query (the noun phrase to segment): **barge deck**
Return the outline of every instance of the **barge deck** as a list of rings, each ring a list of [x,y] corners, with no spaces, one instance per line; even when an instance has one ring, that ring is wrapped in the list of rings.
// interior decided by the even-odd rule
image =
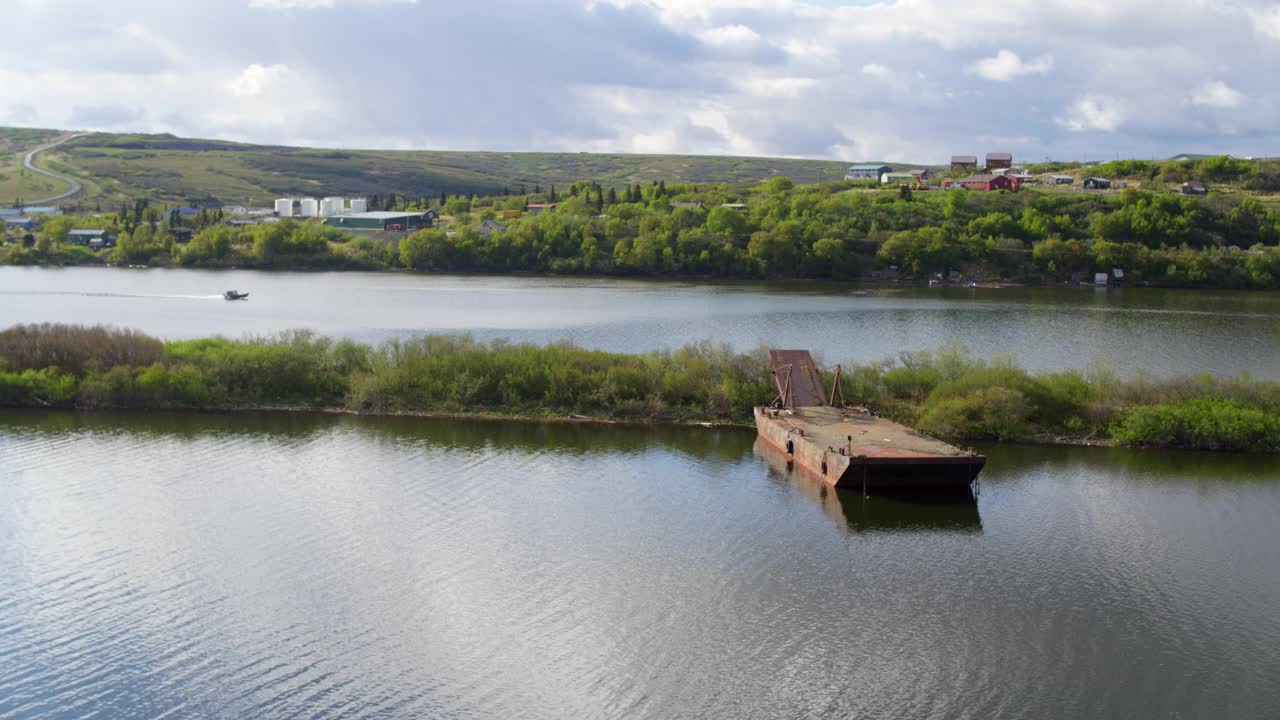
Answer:
[[[969,487],[985,464],[985,457],[970,450],[963,450],[876,415],[863,408],[834,406],[838,391],[838,374],[828,401],[823,393],[817,370],[808,351],[772,350],[770,360],[780,395],[771,407],[757,406],[753,412],[759,437],[786,455],[788,461],[823,479],[829,485],[840,488],[860,488],[866,491],[954,490]]]

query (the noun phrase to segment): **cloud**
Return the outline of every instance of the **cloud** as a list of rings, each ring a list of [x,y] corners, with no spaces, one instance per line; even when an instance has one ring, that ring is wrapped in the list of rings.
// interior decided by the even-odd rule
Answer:
[[[1055,66],[1052,56],[1042,56],[1028,62],[1023,62],[1015,52],[1005,49],[1000,49],[995,56],[981,59],[967,67],[965,71],[991,81],[1006,82],[1022,76],[1034,74],[1045,75]]]
[[[69,117],[69,124],[76,129],[106,129],[127,128],[146,119],[146,111],[141,108],[132,108],[116,105],[102,105],[100,106],[74,106]]]
[[[9,99],[39,112],[9,112],[7,122],[46,122],[272,143],[400,148],[707,152],[942,163],[951,154],[1006,150],[1023,156],[1166,155],[1194,146],[1243,155],[1280,155],[1280,93],[1272,79],[1280,68],[1280,8],[1268,0],[969,0],[545,0],[534,9],[519,0],[473,0],[467,3],[414,3],[403,0],[118,0],[110,5],[83,0],[24,1],[6,9],[5,26],[25,28],[0,45],[0,83]]]
[[[20,125],[29,125],[36,122],[39,116],[36,108],[28,104],[23,103],[9,104],[4,114],[0,114],[0,122],[9,123]]]
[[[281,64],[266,66],[254,63],[249,65],[234,79],[229,84],[229,88],[232,94],[238,97],[246,97],[259,95],[276,83],[287,76],[289,72],[288,66]]]
[[[1078,100],[1071,109],[1071,113],[1062,123],[1065,127],[1074,132],[1091,131],[1095,130],[1113,132],[1119,128],[1124,121],[1126,113],[1123,102],[1114,97],[1096,96],[1086,96]]]
[[[1221,81],[1213,81],[1200,86],[1193,91],[1190,100],[1193,105],[1225,109],[1236,108],[1242,105],[1245,99],[1243,95]]]

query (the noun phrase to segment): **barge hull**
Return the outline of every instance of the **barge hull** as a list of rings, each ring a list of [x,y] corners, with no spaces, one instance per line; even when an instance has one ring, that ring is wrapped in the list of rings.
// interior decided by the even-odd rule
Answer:
[[[784,455],[788,461],[834,487],[881,491],[950,491],[968,488],[984,466],[986,457],[956,448],[869,413],[825,407],[799,408],[793,411],[756,407],[755,419],[759,437]]]

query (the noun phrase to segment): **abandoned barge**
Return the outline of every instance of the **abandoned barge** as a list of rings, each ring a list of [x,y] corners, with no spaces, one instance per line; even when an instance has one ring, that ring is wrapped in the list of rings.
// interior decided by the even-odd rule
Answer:
[[[969,488],[985,464],[985,457],[970,450],[963,450],[878,416],[861,407],[844,407],[839,381],[839,367],[829,396],[824,395],[821,380],[810,353],[804,350],[769,350],[769,361],[779,393],[773,404],[753,408],[759,438],[783,452],[789,462],[817,476],[833,487],[869,491],[958,490]]]

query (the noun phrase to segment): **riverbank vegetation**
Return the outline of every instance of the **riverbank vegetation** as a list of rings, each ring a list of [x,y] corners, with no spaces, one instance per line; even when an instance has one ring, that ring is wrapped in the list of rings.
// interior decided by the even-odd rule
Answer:
[[[753,405],[766,404],[778,394],[762,351],[743,354],[705,343],[666,352],[619,354],[555,344],[544,346],[477,341],[466,336],[429,336],[388,341],[378,346],[331,340],[301,330],[242,340],[219,338],[164,342],[133,331],[65,325],[25,325],[0,332],[0,406],[99,409],[242,409],[284,407],[375,413],[473,413],[545,418],[575,415],[622,421],[750,423]],[[1280,451],[1280,383],[1242,378],[1121,379],[1101,368],[1085,372],[1029,373],[1009,359],[979,360],[958,347],[904,354],[881,362],[844,366],[843,397],[919,429],[952,440],[1068,441],[1228,450]]]
[[[54,218],[36,235],[0,248],[0,263],[158,265],[198,267],[368,269],[400,268],[418,271],[773,278],[812,278],[894,280],[956,276],[989,281],[1028,282],[1092,281],[1095,273],[1107,273],[1112,283],[1172,286],[1280,289],[1280,209],[1246,193],[1220,193],[1202,199],[1130,188],[1115,193],[1045,190],[982,193],[962,190],[919,192],[886,190],[845,182],[796,186],[783,177],[755,186],[650,184],[608,188],[586,181],[519,194],[408,199],[394,196],[370,198],[375,208],[420,210],[438,206],[449,221],[442,226],[405,235],[348,233],[311,220],[228,227],[218,209],[188,217],[140,202],[97,217]],[[95,251],[67,244],[70,227],[100,227],[116,237],[116,247]],[[555,201],[555,212],[524,213],[527,204]],[[174,229],[181,227],[193,233],[190,242],[176,243]]]

